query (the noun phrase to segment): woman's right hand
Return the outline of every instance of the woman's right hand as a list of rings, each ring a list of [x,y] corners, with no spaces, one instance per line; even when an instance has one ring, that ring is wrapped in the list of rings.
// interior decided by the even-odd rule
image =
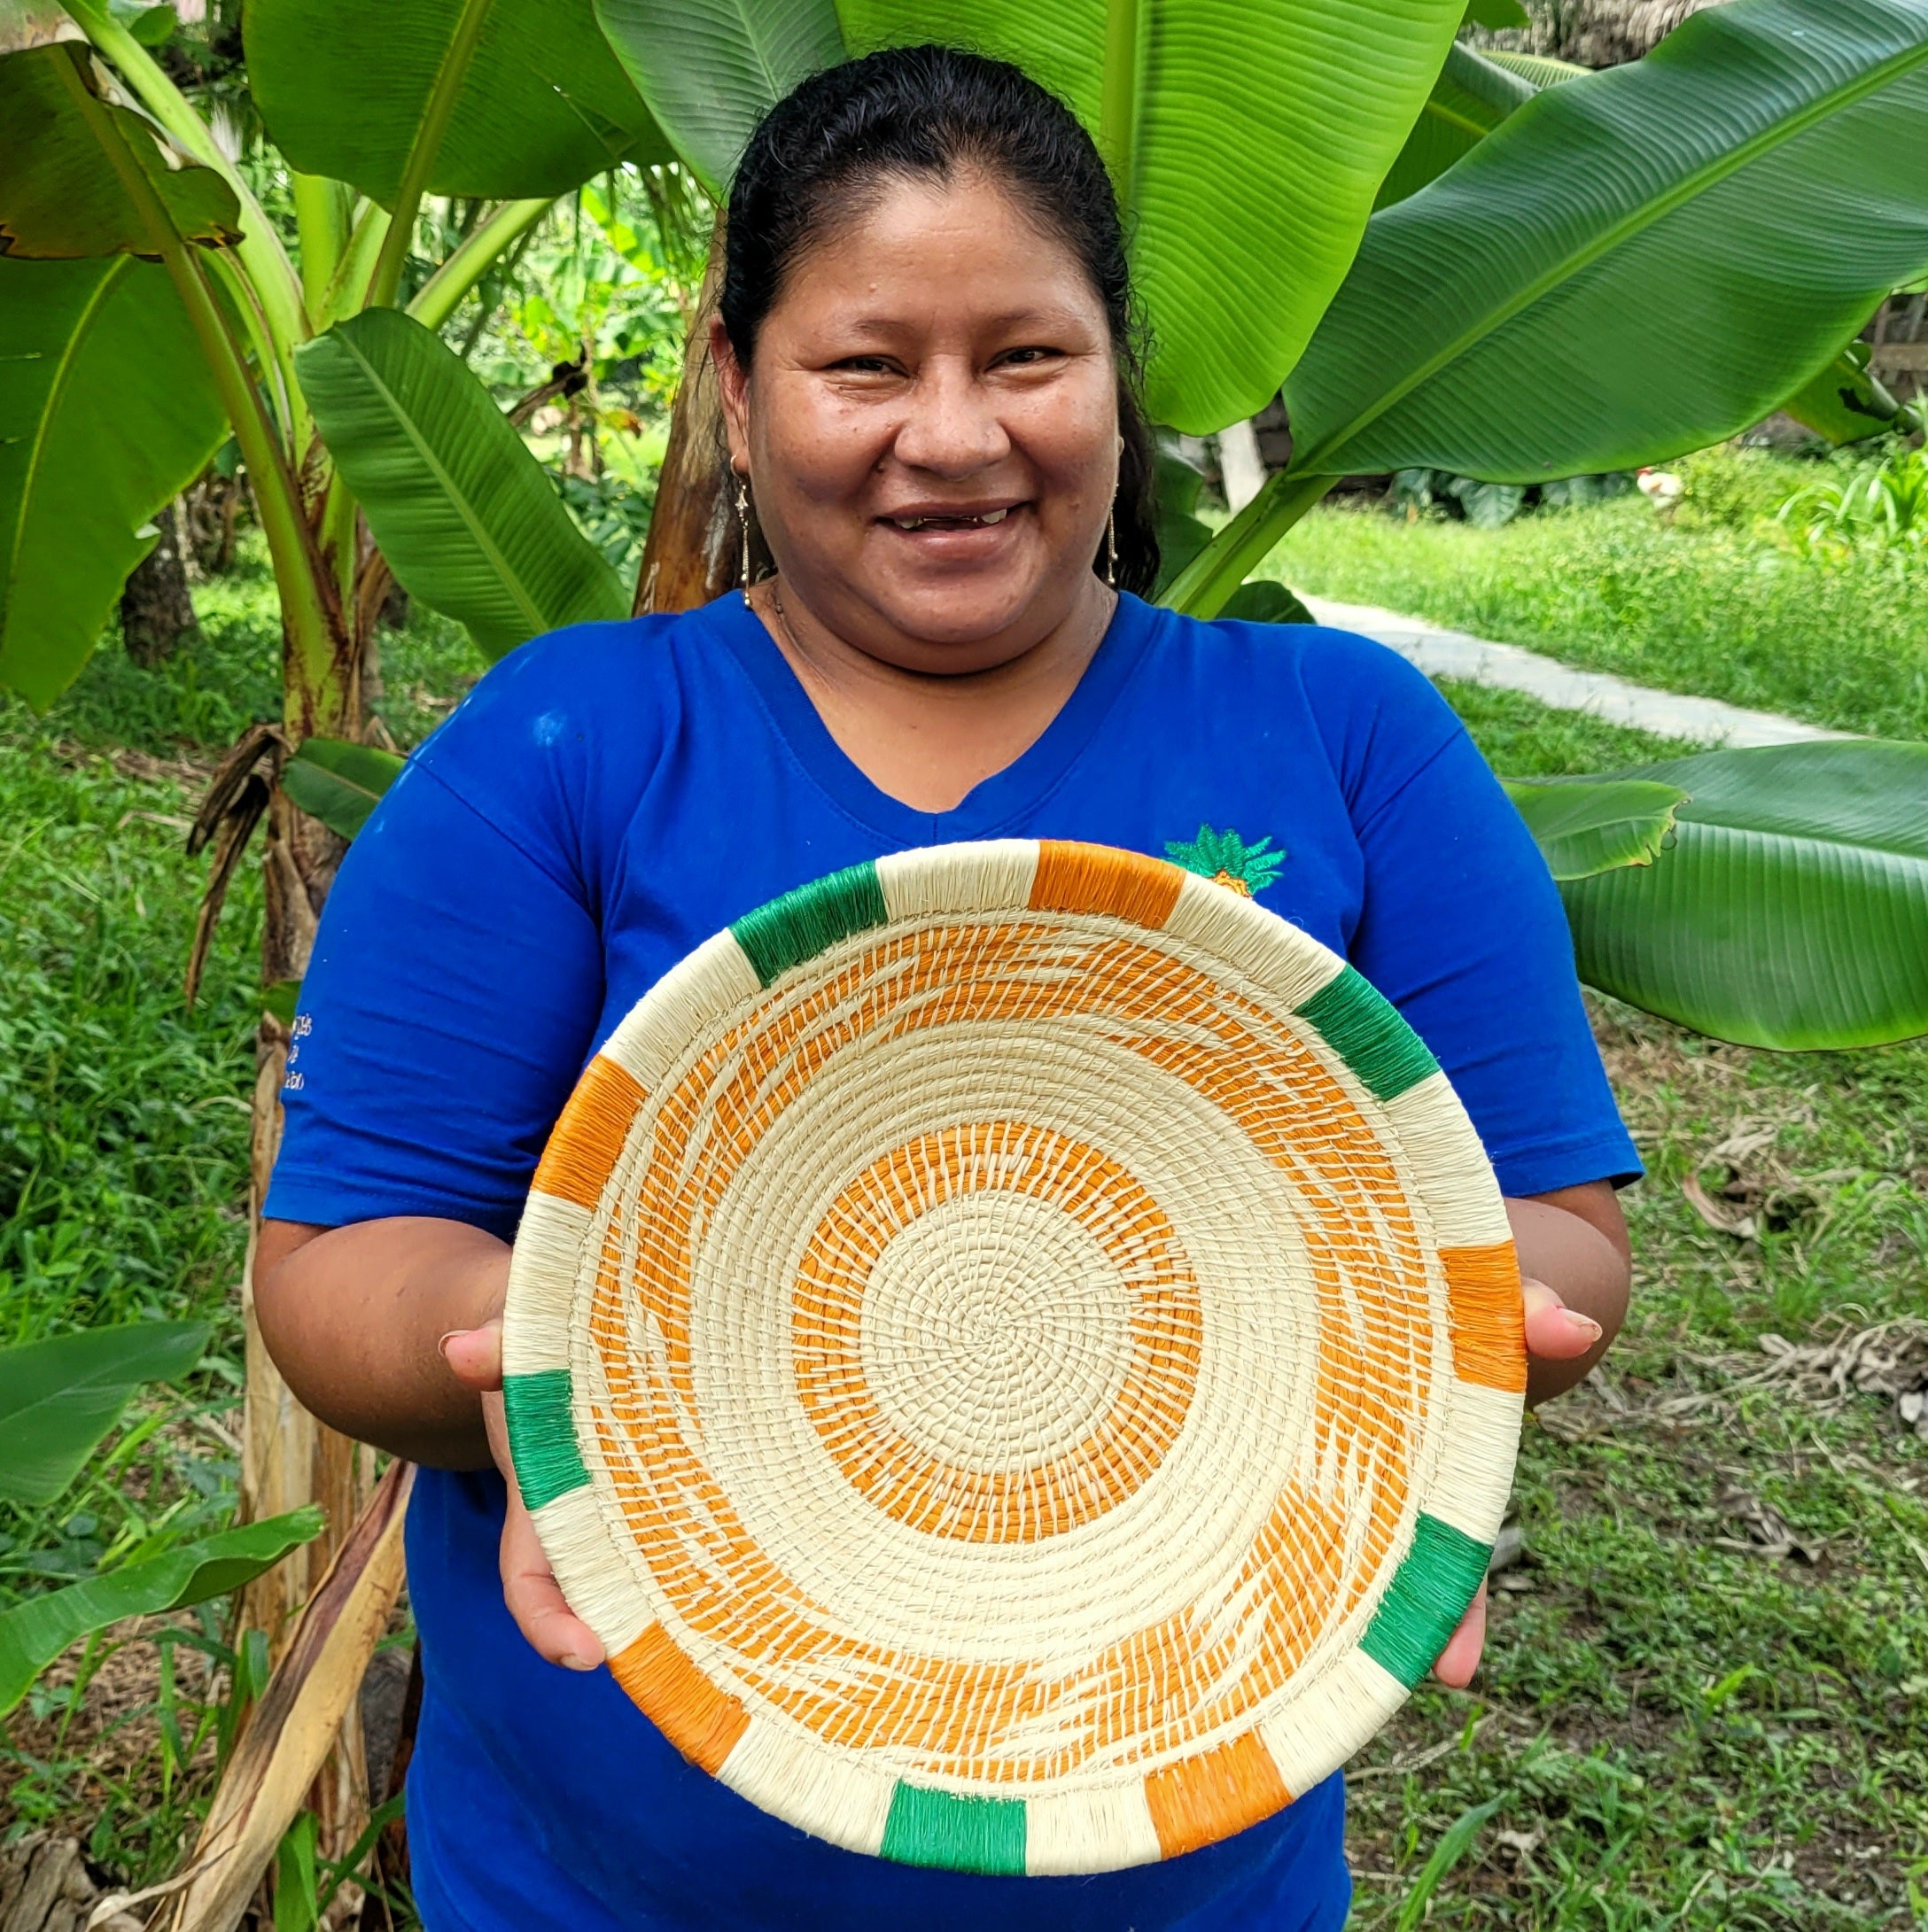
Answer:
[[[576,1671],[594,1670],[604,1661],[604,1650],[595,1633],[569,1610],[540,1543],[532,1517],[520,1495],[509,1445],[502,1396],[501,1324],[498,1318],[473,1330],[454,1331],[441,1338],[441,1351],[455,1379],[480,1394],[490,1448],[508,1490],[507,1511],[500,1547],[500,1568],[506,1606],[528,1642],[545,1660]]]

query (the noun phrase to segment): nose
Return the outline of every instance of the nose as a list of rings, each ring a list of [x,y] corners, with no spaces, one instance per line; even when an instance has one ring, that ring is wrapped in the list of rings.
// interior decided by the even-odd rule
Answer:
[[[893,443],[893,454],[907,466],[941,477],[960,478],[976,473],[1004,458],[1013,446],[992,394],[974,366],[963,359],[942,358],[926,364],[911,391],[907,408]]]

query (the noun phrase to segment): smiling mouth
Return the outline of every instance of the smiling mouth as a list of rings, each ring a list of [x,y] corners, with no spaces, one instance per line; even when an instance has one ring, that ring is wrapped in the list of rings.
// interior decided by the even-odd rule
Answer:
[[[903,531],[967,529],[993,526],[1002,522],[1010,515],[1010,507],[974,516],[924,516],[907,517],[892,517],[883,519]]]

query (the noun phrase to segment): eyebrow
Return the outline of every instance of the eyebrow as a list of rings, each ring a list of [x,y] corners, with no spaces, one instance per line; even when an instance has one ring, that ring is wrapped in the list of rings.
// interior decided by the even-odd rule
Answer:
[[[1073,325],[1077,319],[1069,311],[1032,307],[1010,310],[983,318],[988,326],[1014,328],[1024,326],[1055,327]],[[906,326],[902,317],[886,314],[869,314],[835,325],[840,330],[857,334],[885,335],[894,333]]]

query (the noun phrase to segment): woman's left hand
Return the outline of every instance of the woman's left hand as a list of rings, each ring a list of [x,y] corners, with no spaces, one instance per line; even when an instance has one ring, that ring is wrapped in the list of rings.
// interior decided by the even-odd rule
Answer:
[[[1538,1280],[1523,1280],[1525,1340],[1529,1358],[1551,1362],[1572,1361],[1585,1354],[1601,1338],[1601,1324],[1576,1310],[1568,1308],[1552,1289]],[[1434,1675],[1442,1683],[1458,1689],[1469,1684],[1481,1660],[1487,1621],[1487,1587],[1482,1581],[1479,1593],[1434,1665]]]

